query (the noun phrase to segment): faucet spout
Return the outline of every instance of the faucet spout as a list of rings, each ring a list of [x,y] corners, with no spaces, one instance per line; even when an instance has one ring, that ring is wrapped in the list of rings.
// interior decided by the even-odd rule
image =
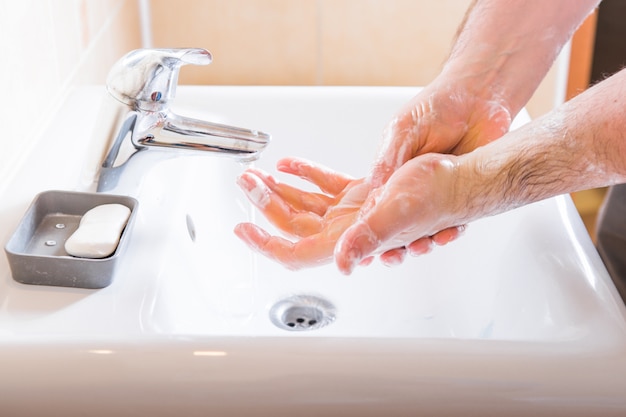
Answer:
[[[146,115],[142,115],[138,118],[132,138],[136,147],[150,146],[198,151],[204,151],[222,153],[243,161],[251,161],[257,159],[270,141],[270,135],[258,131],[226,125],[180,116],[170,111],[165,111]]]

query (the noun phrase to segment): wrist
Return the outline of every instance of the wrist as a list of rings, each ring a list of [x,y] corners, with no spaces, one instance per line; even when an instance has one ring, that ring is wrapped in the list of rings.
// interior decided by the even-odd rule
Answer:
[[[537,0],[511,0],[504,2],[497,0],[480,0],[470,9],[459,31],[452,50],[443,70],[450,79],[464,79],[475,92],[489,100],[499,100],[514,117],[530,98],[541,81],[552,65],[560,50],[578,26],[597,4],[600,0],[580,0],[564,8],[562,1],[544,2]]]
[[[432,219],[430,234],[451,227],[466,224],[466,219],[471,217],[468,207],[469,197],[466,189],[468,180],[476,180],[476,178],[463,173],[468,164],[464,162],[465,156],[459,156],[451,154],[438,154],[432,153],[411,160],[422,165],[424,171],[418,175],[424,178],[432,178],[432,183],[436,187],[429,203],[434,204],[438,207],[436,218]]]
[[[524,66],[520,66],[518,71],[513,68],[512,58],[505,53],[497,53],[487,48],[483,53],[478,53],[468,56],[451,57],[445,64],[439,77],[447,84],[452,85],[481,101],[494,103],[503,108],[513,117],[523,108],[539,81],[531,83],[532,88],[515,89],[517,85],[528,75],[524,73]]]

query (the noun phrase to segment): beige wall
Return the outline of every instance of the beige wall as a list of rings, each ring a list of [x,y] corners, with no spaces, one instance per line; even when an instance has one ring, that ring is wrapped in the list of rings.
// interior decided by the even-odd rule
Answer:
[[[343,85],[425,85],[435,76],[449,49],[452,38],[470,0],[150,0],[154,46],[201,46],[212,51],[216,60],[209,67],[183,68],[180,82],[190,84]],[[86,83],[103,84],[110,66],[126,52],[141,46],[138,0],[0,0],[0,46],[4,65],[0,66],[3,94],[0,104],[4,130],[0,140],[0,176],[6,180],[36,137],[43,133],[46,125],[65,95],[73,86]],[[551,108],[554,98],[554,70],[529,105],[532,115],[537,116]]]
[[[0,138],[0,176],[5,180],[29,148],[34,138],[42,134],[48,121],[67,93],[73,86],[86,83],[103,84],[108,70],[115,61],[128,50],[140,47],[140,39],[137,0],[0,0],[0,49],[3,55],[0,71],[3,93],[0,105],[3,134]]]
[[[430,1],[402,0],[211,0],[183,0],[175,2],[167,0],[151,0],[153,35],[155,46],[192,45],[205,47],[213,52],[215,60],[210,68],[188,69],[180,73],[182,80],[189,83],[304,85],[410,85],[423,84],[434,77],[448,50],[457,25],[461,19],[470,0],[446,0]]]
[[[154,46],[160,47],[191,46],[207,48],[214,54],[214,62],[208,67],[182,68],[180,83],[191,84],[314,85],[425,85],[436,76],[448,52],[457,28],[471,0],[200,0],[150,0]],[[556,70],[551,72],[527,107],[533,116],[543,114],[552,107],[554,100]]]

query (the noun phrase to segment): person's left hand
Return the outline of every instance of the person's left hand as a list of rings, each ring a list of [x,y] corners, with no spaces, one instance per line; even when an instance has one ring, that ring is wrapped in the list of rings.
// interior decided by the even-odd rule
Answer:
[[[293,242],[278,236],[272,236],[254,223],[241,223],[236,226],[235,234],[255,250],[291,269],[298,269],[331,262],[335,243],[343,231],[353,223],[370,189],[368,184],[362,179],[355,179],[302,159],[286,158],[278,162],[277,167],[279,171],[298,176],[317,186],[323,193],[304,191],[286,184],[278,182],[275,178],[258,169],[250,168],[240,175],[237,182],[248,198],[275,227],[296,241]]]

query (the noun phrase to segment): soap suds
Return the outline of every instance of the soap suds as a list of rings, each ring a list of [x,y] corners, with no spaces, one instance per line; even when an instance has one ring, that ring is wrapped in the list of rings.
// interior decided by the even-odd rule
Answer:
[[[381,243],[376,234],[372,230],[367,222],[360,220],[346,230],[337,242],[334,253],[337,264],[341,272],[345,274],[350,274],[359,263],[366,257],[372,254],[379,247]]]

